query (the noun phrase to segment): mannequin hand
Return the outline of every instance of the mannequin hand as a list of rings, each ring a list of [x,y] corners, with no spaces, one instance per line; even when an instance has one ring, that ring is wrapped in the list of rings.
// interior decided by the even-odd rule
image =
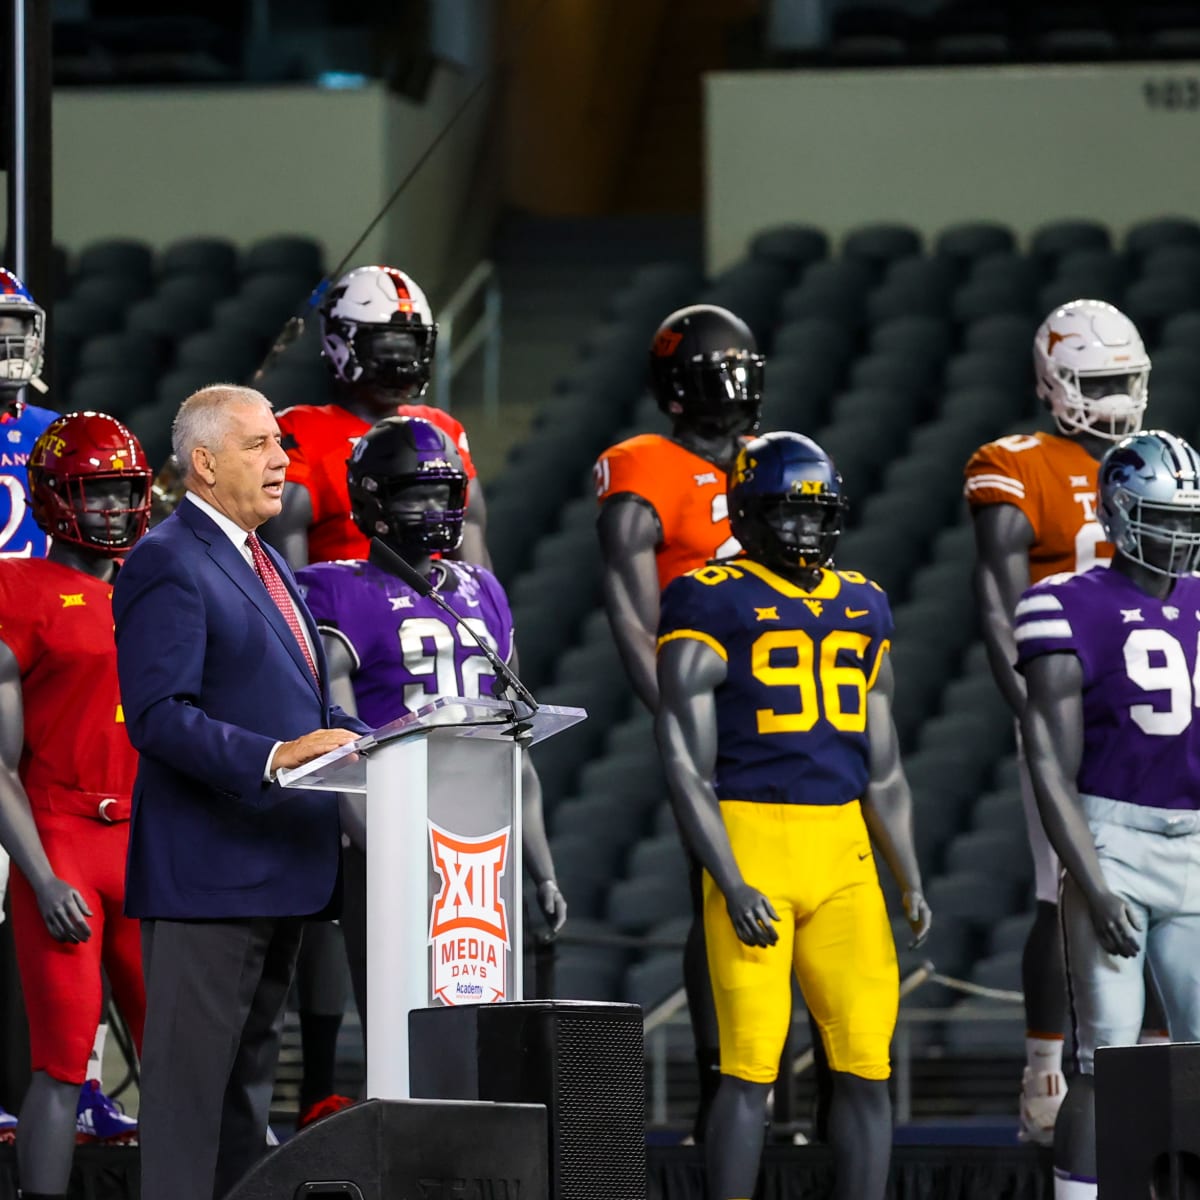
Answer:
[[[538,903],[549,925],[552,934],[557,934],[566,922],[567,916],[567,903],[554,880],[547,880],[538,885],[536,893]]]
[[[909,891],[904,894],[902,901],[906,919],[913,934],[913,939],[909,945],[909,949],[916,949],[926,940],[932,924],[932,912],[920,891]]]
[[[772,923],[781,920],[768,897],[748,884],[743,883],[726,896],[727,910],[739,939],[747,945],[764,947],[774,945],[778,940],[778,934]]]
[[[87,919],[92,913],[80,893],[64,880],[55,877],[37,891],[36,897],[40,912],[48,931],[54,939],[61,942],[80,943],[89,940],[92,932]]]
[[[1140,947],[1136,934],[1142,927],[1138,918],[1122,898],[1111,892],[1106,892],[1090,903],[1090,914],[1099,941],[1106,952],[1121,957],[1137,957]]]

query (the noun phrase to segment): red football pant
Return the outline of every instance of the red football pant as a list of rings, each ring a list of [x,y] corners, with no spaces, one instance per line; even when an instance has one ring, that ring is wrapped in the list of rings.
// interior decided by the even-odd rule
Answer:
[[[46,931],[32,887],[14,864],[10,888],[14,941],[29,1025],[32,1068],[65,1083],[82,1084],[102,1011],[101,966],[107,972],[119,1010],[129,1027],[140,1055],[145,1015],[145,994],[141,955],[140,922],[123,914],[129,822],[108,824],[92,818],[34,810],[39,833],[54,873],[78,890],[91,912],[91,939],[79,944],[58,942]]]

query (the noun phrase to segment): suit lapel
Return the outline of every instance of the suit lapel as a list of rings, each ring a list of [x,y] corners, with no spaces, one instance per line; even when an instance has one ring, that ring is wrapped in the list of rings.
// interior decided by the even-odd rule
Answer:
[[[194,504],[184,501],[176,510],[200,540],[206,543],[208,555],[264,616],[313,690],[322,695],[323,687],[313,676],[291,627],[271,598],[258,574],[222,530]],[[289,594],[294,596],[286,570],[279,570],[280,575]],[[301,614],[306,613],[306,606],[300,605]]]

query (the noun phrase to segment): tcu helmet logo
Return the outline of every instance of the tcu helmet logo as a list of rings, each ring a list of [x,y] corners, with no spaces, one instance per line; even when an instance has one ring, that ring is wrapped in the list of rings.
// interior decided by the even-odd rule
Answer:
[[[506,903],[501,894],[501,879],[507,869],[511,826],[481,837],[462,837],[428,822],[432,863],[441,880],[441,888],[431,909],[429,940],[433,955],[431,991],[447,1005],[496,1002],[506,999],[506,959],[510,946]]]

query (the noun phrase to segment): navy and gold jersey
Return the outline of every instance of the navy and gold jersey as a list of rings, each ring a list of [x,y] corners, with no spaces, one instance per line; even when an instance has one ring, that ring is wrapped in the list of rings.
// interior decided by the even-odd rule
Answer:
[[[856,572],[824,570],[814,590],[805,591],[757,562],[739,559],[698,569],[673,581],[663,593],[658,646],[677,638],[694,638],[713,648],[729,664],[725,680],[716,690],[718,752],[714,786],[718,799],[814,805],[840,805],[863,796],[869,778],[866,695],[874,683],[893,628],[887,597],[880,587]]]

